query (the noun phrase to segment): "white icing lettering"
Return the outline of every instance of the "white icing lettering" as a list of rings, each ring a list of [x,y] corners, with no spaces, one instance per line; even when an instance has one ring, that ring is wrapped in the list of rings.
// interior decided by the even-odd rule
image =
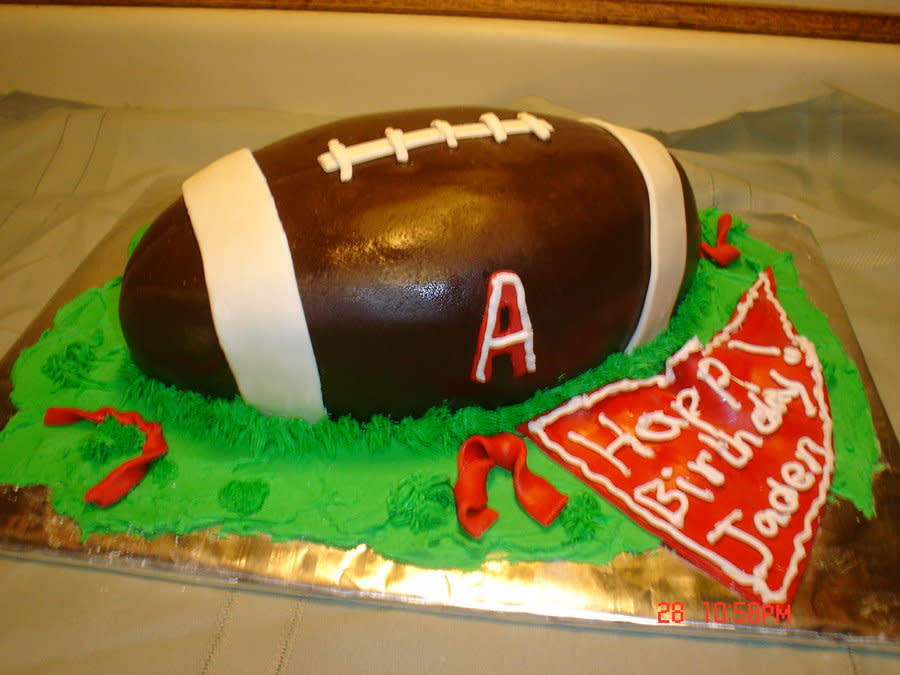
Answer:
[[[626,445],[632,449],[635,453],[645,458],[650,459],[655,458],[655,453],[649,448],[640,443],[638,439],[622,430],[615,422],[607,417],[604,413],[599,413],[597,419],[600,424],[616,434],[617,438],[613,445],[618,448],[622,445]]]
[[[635,436],[645,442],[663,442],[673,440],[679,436],[682,429],[689,426],[687,421],[667,415],[660,410],[641,414],[634,427]]]
[[[697,368],[697,375],[698,379],[706,384],[730,407],[734,410],[739,410],[741,407],[740,402],[724,388],[731,382],[731,375],[729,369],[720,361],[712,357],[704,357],[699,362]],[[711,368],[718,370],[718,375],[714,378],[710,373]]]
[[[688,501],[684,493],[679,490],[666,490],[664,482],[658,477],[644,484],[634,488],[633,495],[635,501],[656,513],[677,528],[682,529],[688,508]],[[665,507],[673,502],[677,502],[678,506],[675,511]],[[650,491],[654,491],[653,499],[648,496]]]
[[[766,482],[770,489],[768,499],[770,506],[780,513],[790,515],[796,512],[799,507],[798,493],[795,489],[777,482],[773,478],[769,477]]]
[[[758,533],[765,538],[776,538],[780,528],[788,527],[792,516],[800,509],[799,492],[808,490],[815,485],[815,475],[822,473],[822,468],[812,455],[808,448],[825,457],[824,449],[807,437],[801,438],[795,451],[795,456],[803,461],[789,460],[781,466],[779,472],[784,481],[784,485],[770,476],[765,480],[769,490],[767,497],[769,508],[762,509],[753,515],[753,523]]]
[[[722,486],[725,482],[725,478],[724,474],[715,468],[709,465],[709,462],[712,458],[712,454],[707,450],[700,450],[695,460],[688,461],[686,465],[688,469],[700,475],[704,478],[711,484],[715,486]]]
[[[783,416],[787,408],[786,404],[779,398],[772,393],[776,390],[766,389],[761,397],[752,392],[748,395],[755,406],[751,414],[751,420],[755,429],[761,434],[770,435],[779,429],[783,420]]]
[[[737,430],[735,433],[733,438],[738,442],[745,444],[743,445],[750,444],[758,448],[761,448],[763,444],[763,439],[755,434],[745,430]]]
[[[769,375],[781,388],[767,388],[762,391],[761,396],[752,392],[748,394],[754,405],[754,409],[751,414],[751,420],[756,430],[765,435],[769,435],[780,429],[788,406],[794,399],[799,397],[802,402],[806,416],[811,417],[816,413],[816,409],[805,387],[800,383],[789,379],[774,370],[770,370]]]
[[[743,351],[747,353],[757,355],[774,356],[776,357],[781,355],[781,350],[776,346],[766,346],[753,344],[737,339],[730,339],[727,343],[727,348]]]
[[[488,296],[477,344],[475,359],[471,376],[474,381],[485,383],[491,378],[492,369],[491,364],[494,357],[501,353],[507,353],[511,358],[515,375],[520,376],[526,372],[533,373],[536,369],[536,358],[534,349],[532,328],[525,298],[524,287],[518,275],[510,271],[502,271],[492,274],[488,286]],[[501,315],[505,309],[507,319],[505,328],[501,326]]]
[[[687,421],[692,424],[696,421],[700,421],[699,414],[699,395],[697,391],[693,386],[679,391],[671,407]],[[687,399],[687,405],[684,404]]]
[[[704,501],[709,502],[714,502],[714,497],[713,492],[707,488],[702,489],[692,483],[682,476],[676,478],[675,483],[677,487],[686,493]]]
[[[637,454],[645,458],[653,458],[655,455],[652,450],[643,445],[634,437],[626,433],[614,422],[601,412],[598,416],[598,421],[601,425],[615,434],[615,440],[606,447],[589,439],[574,431],[569,431],[568,438],[572,441],[578,443],[601,456],[611,463],[626,477],[631,475],[630,468],[621,460],[614,455],[624,447],[630,448]]]
[[[615,449],[611,451],[607,448],[593,441],[574,431],[568,431],[567,438],[571,441],[581,445],[603,457],[619,470],[624,476],[629,477],[631,474],[631,469],[614,455]]]
[[[806,471],[802,463],[795,461],[790,461],[782,465],[780,473],[782,478],[787,485],[799,491],[805,491],[812,487],[815,481],[815,475]]]
[[[770,508],[759,511],[755,514],[753,520],[754,526],[759,534],[767,538],[774,538],[778,535],[779,527],[783,527],[787,526],[790,520],[789,516],[782,514]]]
[[[703,421],[699,415],[699,394],[695,388],[691,387],[680,391],[671,405],[673,409],[692,426],[700,430],[697,437],[735,468],[743,468],[753,456],[753,451],[748,443],[761,447],[762,439],[741,429],[731,437],[723,430]]]
[[[474,123],[451,125],[444,120],[433,120],[429,127],[407,132],[389,127],[385,131],[384,137],[348,146],[343,145],[337,138],[328,142],[328,151],[319,155],[317,159],[322,169],[328,174],[340,169],[340,182],[349,182],[353,175],[353,166],[378,159],[395,155],[399,163],[407,162],[409,150],[445,142],[449,148],[457,148],[459,140],[491,138],[498,143],[504,143],[510,135],[532,134],[544,142],[549,141],[553,126],[545,120],[526,113],[519,113],[516,119],[500,120],[495,113],[485,113]]]
[[[793,346],[787,346],[783,352],[783,359],[787,365],[798,365],[802,359],[802,354],[800,350]]]
[[[761,535],[768,538],[774,538],[778,533],[778,528],[788,526],[790,518],[799,508],[798,488],[790,483],[798,484],[802,490],[807,490],[814,483],[814,477],[805,471],[803,465],[794,461],[790,461],[781,466],[781,474],[790,478],[785,479],[787,485],[783,485],[770,477],[765,480],[769,488],[768,501],[771,508],[760,510],[754,516],[754,526]],[[804,477],[802,481],[797,480],[798,475]]]
[[[806,388],[802,383],[789,379],[773,369],[769,373],[771,378],[782,387],[785,393],[790,395],[791,398],[799,396],[803,404],[807,417],[812,417],[816,415],[817,409],[810,396]]]
[[[753,456],[753,451],[744,443],[736,442],[731,444],[726,439],[716,438],[702,432],[698,434],[698,439],[705,444],[723,459],[732,467],[738,469],[744,468]]]
[[[812,455],[810,451],[814,452],[824,458],[826,457],[824,449],[809,438],[807,437],[801,437],[798,441],[795,456],[804,462],[813,474],[818,475],[822,474],[822,467]]]
[[[761,555],[761,562],[752,570],[752,576],[764,580],[774,560],[772,552],[765,544],[757,538],[735,526],[734,523],[742,519],[744,513],[739,509],[735,509],[715,525],[707,534],[706,538],[711,545],[715,545],[724,536],[728,536],[751,547]]]

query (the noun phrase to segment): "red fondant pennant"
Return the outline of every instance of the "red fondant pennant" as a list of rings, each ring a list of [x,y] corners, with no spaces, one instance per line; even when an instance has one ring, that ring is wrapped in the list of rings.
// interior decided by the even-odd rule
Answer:
[[[108,475],[85,494],[85,502],[95,504],[103,508],[109,507],[121,500],[144,478],[152,462],[167,453],[167,445],[163,437],[160,423],[146,421],[137,412],[123,412],[107,407],[91,412],[74,408],[52,407],[45,412],[44,424],[50,426],[66,425],[85,420],[101,424],[109,415],[122,425],[133,425],[146,435],[146,439],[140,455],[124,462],[111,471]]]
[[[559,514],[567,502],[567,497],[559,492],[548,482],[527,468],[527,450],[524,442],[521,438],[510,433],[501,433],[493,436],[472,436],[461,444],[458,456],[458,479],[454,489],[458,518],[461,525],[472,537],[480,538],[498,517],[498,513],[487,505],[486,478],[491,469],[498,466],[512,473],[515,493],[520,504],[534,519],[543,525],[549,525]]]
[[[776,297],[774,278],[769,270],[744,294],[729,324],[705,346],[694,338],[667,361],[665,373],[643,380],[622,380],[577,397],[519,427],[544,450],[643,527],[662,538],[677,553],[738,592],[766,603],[790,601],[806,562],[830,485],[833,470],[832,423],[821,366],[812,343],[797,334]]]

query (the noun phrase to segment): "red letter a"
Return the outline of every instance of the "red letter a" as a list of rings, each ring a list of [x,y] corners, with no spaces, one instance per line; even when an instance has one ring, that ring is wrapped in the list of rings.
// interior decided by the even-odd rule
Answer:
[[[499,354],[508,354],[511,358],[514,375],[519,376],[536,370],[536,359],[533,346],[533,333],[525,299],[524,287],[518,275],[510,270],[495,271],[489,279],[487,297],[479,334],[471,375],[473,381],[484,383],[491,379],[493,358]],[[502,327],[501,315],[506,312],[506,328]]]

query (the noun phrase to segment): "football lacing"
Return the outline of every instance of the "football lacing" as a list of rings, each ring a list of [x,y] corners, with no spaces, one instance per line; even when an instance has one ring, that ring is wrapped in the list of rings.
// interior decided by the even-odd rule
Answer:
[[[326,173],[339,172],[341,182],[349,182],[352,178],[354,165],[394,155],[399,164],[408,162],[410,150],[429,145],[444,143],[450,148],[457,148],[459,140],[493,137],[496,143],[504,143],[510,135],[532,134],[544,142],[549,140],[553,127],[550,123],[529,113],[520,112],[515,119],[500,120],[496,114],[488,112],[480,116],[479,122],[451,125],[446,120],[436,119],[431,122],[429,127],[407,132],[391,127],[386,127],[384,137],[349,146],[345,145],[335,138],[328,142],[328,151],[317,156],[318,162]]]

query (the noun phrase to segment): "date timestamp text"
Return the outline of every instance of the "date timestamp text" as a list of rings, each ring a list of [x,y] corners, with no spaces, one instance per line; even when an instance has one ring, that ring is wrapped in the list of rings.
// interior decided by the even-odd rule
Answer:
[[[787,604],[773,604],[750,601],[716,602],[702,601],[705,623],[764,624],[770,621],[778,623],[789,623],[791,616],[791,606]],[[657,607],[657,624],[679,624],[688,619],[684,602],[658,602]]]

